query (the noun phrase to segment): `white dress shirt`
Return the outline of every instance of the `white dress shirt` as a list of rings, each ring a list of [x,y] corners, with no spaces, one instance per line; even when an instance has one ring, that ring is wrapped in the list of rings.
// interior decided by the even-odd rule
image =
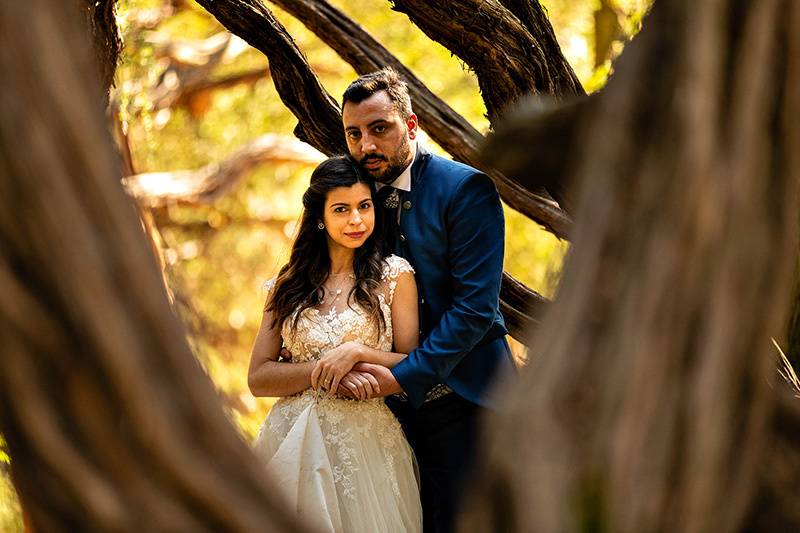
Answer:
[[[376,186],[378,190],[385,186],[389,185],[397,189],[407,192],[411,191],[411,168],[416,156],[416,143],[411,140],[412,160],[399,176],[394,181],[389,184],[387,184],[376,182]]]

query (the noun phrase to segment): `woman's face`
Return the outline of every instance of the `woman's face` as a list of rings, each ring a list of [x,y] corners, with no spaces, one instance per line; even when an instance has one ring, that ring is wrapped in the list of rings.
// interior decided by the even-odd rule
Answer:
[[[347,248],[359,248],[374,231],[375,218],[374,207],[370,189],[365,183],[357,183],[349,187],[338,187],[328,192],[324,206],[323,219],[328,236],[329,245],[337,245]]]

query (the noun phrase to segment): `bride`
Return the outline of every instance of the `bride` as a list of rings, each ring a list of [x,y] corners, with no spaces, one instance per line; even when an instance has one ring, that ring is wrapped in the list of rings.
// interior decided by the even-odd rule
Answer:
[[[303,197],[304,212],[288,263],[266,285],[269,289],[262,321],[252,352],[248,381],[253,395],[279,397],[261,428],[254,447],[295,514],[318,530],[348,533],[422,531],[421,506],[412,452],[398,422],[380,398],[368,399],[379,392],[375,377],[352,369],[359,362],[393,366],[418,344],[417,290],[411,267],[403,258],[381,254],[370,180],[348,157],[333,157],[320,164],[312,174],[310,185]],[[277,361],[283,344],[291,354],[291,364]]]

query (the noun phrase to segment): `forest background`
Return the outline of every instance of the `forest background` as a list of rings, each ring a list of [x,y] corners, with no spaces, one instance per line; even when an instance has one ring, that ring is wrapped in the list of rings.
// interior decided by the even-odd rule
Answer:
[[[128,172],[140,175],[128,184],[154,226],[168,284],[195,354],[213,381],[234,424],[248,441],[254,436],[272,401],[254,398],[247,389],[246,374],[250,347],[260,320],[264,300],[259,286],[273,275],[286,258],[310,172],[322,155],[293,138],[296,120],[279,99],[269,75],[266,57],[223,29],[214,18],[193,2],[153,0],[124,0],[118,3],[117,19],[125,45],[111,96],[110,127],[115,128],[124,153],[129,150]],[[377,38],[440,97],[484,134],[490,129],[476,79],[456,57],[429,38],[384,0],[335,0],[330,3],[342,9]],[[588,93],[603,87],[625,42],[637,32],[651,0],[542,0],[563,51]],[[555,292],[567,244],[508,207],[506,211],[506,271],[548,298]],[[357,73],[298,21],[270,3],[271,8],[301,48],[328,91],[338,97]],[[19,505],[7,476],[9,458],[0,439],[0,531],[23,531]],[[165,202],[171,188],[178,191],[186,176],[219,175],[224,171],[226,182],[214,195]],[[514,354],[522,365],[526,358],[524,346],[514,342]],[[425,144],[441,153],[431,139]]]

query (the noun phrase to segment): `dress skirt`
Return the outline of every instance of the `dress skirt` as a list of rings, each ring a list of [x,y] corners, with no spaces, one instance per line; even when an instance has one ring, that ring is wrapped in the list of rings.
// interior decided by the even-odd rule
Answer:
[[[317,398],[314,391],[308,390],[301,394],[279,399],[272,408],[260,430],[254,445],[255,452],[265,463],[269,474],[280,488],[289,506],[301,520],[320,531],[341,533],[420,532],[422,528],[422,516],[417,473],[412,452],[398,421],[381,399],[361,401],[324,396]]]

